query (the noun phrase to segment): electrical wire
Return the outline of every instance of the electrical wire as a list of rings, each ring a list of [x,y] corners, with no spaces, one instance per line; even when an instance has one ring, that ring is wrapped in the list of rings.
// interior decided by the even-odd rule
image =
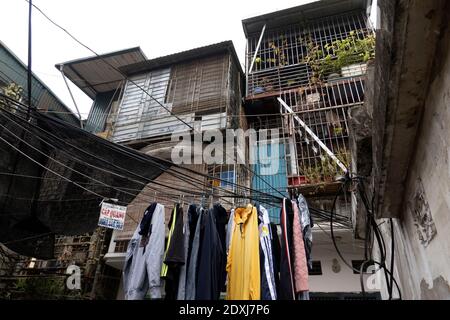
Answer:
[[[393,268],[394,254],[391,255],[391,267],[390,271],[386,266],[385,261],[385,255],[386,249],[383,237],[375,220],[373,215],[374,203],[374,194],[373,192],[372,207],[369,208],[367,196],[364,187],[364,180],[359,177],[355,179],[358,181],[358,190],[366,212],[366,228],[365,251],[365,261],[361,264],[360,271],[352,267],[343,256],[336,243],[333,228],[333,217],[337,199],[343,190],[344,192],[347,184],[352,180],[348,175],[347,177],[336,195],[333,202],[330,219],[330,225],[331,237],[334,246],[339,256],[346,265],[355,272],[360,274],[360,283],[363,296],[365,296],[365,290],[363,280],[363,276],[364,267],[368,264],[377,264],[384,273],[390,301],[392,299],[393,285],[395,284],[399,295],[399,299],[401,299],[401,293],[397,282],[393,274]],[[372,232],[374,234],[380,251],[381,261],[377,261],[372,258],[372,254],[368,252],[368,244],[370,240],[368,236]],[[391,244],[393,247],[393,229],[391,224]]]
[[[74,36],[64,28],[58,24],[44,13],[40,8],[35,5],[30,3],[30,0],[24,0],[31,5],[37,10],[50,22],[65,33],[75,41],[82,46],[95,55],[95,56],[100,58],[106,64],[115,71],[119,73],[125,79],[131,83],[142,91],[149,97],[157,103],[168,112],[174,116],[178,120],[183,123],[191,129],[194,130],[194,128],[187,123],[176,115],[172,113],[172,111],[166,107],[160,102],[156,99],[143,88],[138,84],[130,78],[118,68],[114,66],[105,59],[100,55],[88,46],[83,43]]]
[[[234,196],[229,196],[223,195],[223,197],[232,197]],[[98,182],[104,185],[103,183],[97,180],[96,182]],[[118,190],[116,191],[123,192],[123,190],[119,190],[115,189]],[[76,173],[78,173],[82,175],[83,175],[82,173],[78,172]],[[149,195],[149,197],[153,197],[153,195]],[[267,203],[268,202],[263,200],[263,202]],[[183,190],[181,191],[185,191],[187,190]],[[9,129],[4,128],[7,130]],[[110,185],[107,186],[111,187]],[[19,138],[16,136],[15,136],[15,137]],[[71,168],[68,169],[71,170]],[[138,195],[133,195],[136,196]],[[4,127],[3,125],[2,127]],[[235,195],[234,197],[236,197]]]
[[[102,199],[106,199],[109,197],[104,196],[81,185],[75,182],[74,182],[60,174],[48,168],[29,156],[18,148],[14,146],[14,145],[10,143],[2,137],[0,135],[0,140],[2,141],[31,161],[36,164],[43,168],[43,169],[48,171],[58,176],[64,180],[70,183],[72,183],[76,186],[98,197]],[[134,222],[139,223],[133,217],[129,216]]]
[[[54,234],[53,232],[49,232],[47,233],[43,233],[36,235],[23,238],[13,240],[1,243],[4,245],[6,245],[14,243],[21,242],[33,239],[41,238],[45,236],[51,235],[55,235]]]
[[[97,53],[92,49],[88,46],[83,43],[74,36],[64,28],[58,24],[44,13],[40,8],[33,4],[33,7],[37,9],[47,20],[65,33],[75,41],[82,46],[94,54],[95,56],[100,58],[105,63],[114,70],[122,75],[122,77],[131,83],[142,91],[153,100],[173,116],[178,120],[187,126],[195,132],[196,130],[176,115],[172,113],[172,111],[166,107],[159,101],[151,95],[148,91],[143,88],[130,78],[118,68],[109,63],[106,59]],[[271,188],[277,193],[278,193],[283,197],[285,195],[275,188],[259,175],[254,172],[254,171],[244,164],[242,164],[245,169],[262,181]],[[27,2],[31,4],[29,0],[24,0]]]
[[[186,170],[198,175],[202,175],[208,178],[223,181],[223,180],[218,178],[209,176],[202,173],[197,172],[190,169],[181,167],[182,169],[186,169]],[[246,187],[248,191],[249,190],[250,190],[255,193],[259,194],[263,194],[262,192]],[[51,117],[46,116],[45,115],[46,119],[54,121],[59,122],[59,120],[51,118]],[[50,134],[48,131],[45,131],[41,128],[35,126],[36,129],[43,131],[47,134]],[[60,138],[56,136],[51,134],[56,140],[62,140],[65,144],[65,141]],[[78,149],[78,151],[86,153],[84,150],[72,145],[71,146]],[[166,160],[160,159],[158,159],[161,161],[165,162],[169,165],[174,165]],[[273,195],[268,194],[264,194],[265,196],[269,196],[273,197]],[[230,182],[226,182],[229,184],[235,185],[237,184]],[[142,160],[143,155],[138,155],[141,156],[138,160]],[[17,117],[17,116],[9,112],[12,116]],[[26,124],[27,126],[31,125],[33,124],[27,123]],[[45,116],[43,115],[38,113],[37,115],[41,116]],[[147,183],[152,181],[147,179]],[[75,127],[74,126],[75,129],[80,130],[79,128]],[[88,134],[84,131],[81,131],[85,134]],[[148,157],[144,160],[148,161]],[[166,167],[161,168],[160,166],[161,169],[166,169]],[[101,139],[95,136],[93,136],[96,138]],[[91,153],[90,156],[94,156]],[[135,156],[135,153],[131,155]],[[152,164],[155,164],[154,160]],[[155,163],[158,165],[160,164]],[[143,178],[142,176],[139,177]]]

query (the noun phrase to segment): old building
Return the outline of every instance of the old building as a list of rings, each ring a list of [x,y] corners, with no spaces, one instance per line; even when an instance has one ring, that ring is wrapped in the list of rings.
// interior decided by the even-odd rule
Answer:
[[[386,243],[385,258],[388,266],[394,261],[393,273],[399,289],[394,285],[392,291],[393,298],[416,299],[450,299],[449,273],[450,259],[449,253],[450,194],[449,137],[450,103],[449,96],[450,80],[449,15],[450,9],[448,1],[380,1],[378,3],[377,54],[374,63],[370,68],[365,107],[353,114],[357,124],[355,134],[355,154],[357,171],[369,177],[370,187],[375,204],[374,213]],[[356,224],[363,226],[360,222],[366,217],[360,200],[356,202]],[[381,280],[383,298],[389,298],[389,283]],[[379,245],[375,250],[379,262],[383,259]]]
[[[158,58],[147,60],[138,48],[121,51],[97,57],[82,59],[61,64],[67,77],[93,98],[94,102],[87,121],[86,129],[114,142],[121,144],[162,159],[171,160],[172,150],[178,141],[172,139],[172,134],[183,133],[193,136],[207,131],[216,130],[225,133],[225,129],[235,129],[245,127],[245,120],[241,104],[241,91],[244,75],[231,42],[227,41]],[[247,184],[248,176],[240,166],[235,164],[209,164],[202,163],[182,164],[187,168],[208,175],[209,178],[191,172],[190,178],[195,179],[196,185],[184,180],[170,172],[165,172],[143,190],[127,207],[128,218],[123,231],[114,231],[105,259],[106,264],[121,269],[123,264],[127,244],[150,201],[156,201],[166,206],[166,220],[170,218],[170,212],[175,202],[186,204],[201,201],[201,196],[192,196],[196,192],[206,194],[213,190],[215,199],[220,199],[225,207],[230,208],[234,203],[234,198],[227,198],[219,189],[235,191],[234,183]],[[193,154],[202,156],[202,147]],[[89,79],[97,79],[94,85],[90,83]],[[114,62],[114,69],[109,63],[104,61]]]
[[[80,120],[51,90],[47,85],[34,74],[32,75],[32,104],[41,111],[68,122],[73,125],[80,126]],[[26,102],[28,94],[27,89],[27,67],[4,43],[0,41],[0,92],[10,84],[16,84],[22,88],[22,102]]]
[[[370,1],[320,1],[243,20],[243,29],[247,39],[245,108],[249,126],[256,129],[276,129],[279,135],[259,138],[257,148],[268,139],[279,141],[279,167],[276,174],[262,176],[268,183],[253,179],[252,188],[269,193],[290,196],[300,193],[306,196],[309,204],[313,209],[328,213],[328,219],[318,218],[313,237],[317,240],[313,256],[316,266],[323,265],[324,273],[320,275],[313,270],[311,274],[311,296],[317,299],[321,297],[336,298],[350,292],[357,295],[360,291],[359,274],[348,268],[340,259],[329,236],[329,212],[332,208],[333,200],[341,185],[336,178],[345,174],[344,169],[351,167],[349,135],[350,135],[349,110],[361,108],[364,102],[367,62],[373,59],[375,46],[374,32],[368,15]],[[351,192],[346,192],[338,198],[335,213],[342,218],[343,224],[334,230],[340,240],[338,244],[348,260],[355,266],[363,260],[363,241],[354,238],[351,223]],[[276,222],[279,218],[279,207],[273,205],[270,209],[271,218]],[[256,165],[256,173],[263,169]],[[333,155],[339,160],[340,164],[333,159]]]
[[[52,274],[56,274],[52,280],[44,279],[43,283],[48,280],[47,284],[54,280],[57,282],[63,281],[64,273],[66,267],[57,263],[58,260],[65,259],[68,251],[73,251],[72,261],[84,266],[88,258],[88,251],[94,252],[96,250],[88,250],[89,244],[96,245],[96,240],[87,235],[80,237],[59,237],[56,243],[55,255],[57,259],[53,261],[49,261],[41,262],[34,258],[22,256],[2,246],[0,253],[0,286],[2,290],[9,291],[9,298],[22,298],[24,293],[19,290],[14,289],[20,284],[24,287],[29,283],[34,282],[35,287],[37,287],[37,282],[34,278],[39,275],[47,276]],[[43,81],[33,74],[32,79],[32,103],[39,111],[76,126],[80,126],[80,120],[52,91]],[[20,88],[20,96],[15,96],[21,103],[26,103],[28,94],[27,89],[27,67],[5,44],[0,41],[0,92],[4,93],[6,89],[9,85],[14,84]],[[13,176],[2,170],[1,175],[2,185],[6,185],[5,181],[12,181]],[[2,193],[2,205],[10,205],[5,200],[5,196],[10,190],[5,189]],[[33,293],[29,291],[28,295],[32,297]],[[32,184],[27,181],[28,186]]]
[[[245,19],[242,23],[246,40],[245,67],[243,72],[231,40],[148,60],[139,47],[57,64],[56,68],[94,100],[84,129],[95,135],[74,138],[86,151],[91,151],[101,144],[99,158],[114,149],[121,155],[105,162],[97,161],[93,170],[56,149],[51,156],[70,165],[64,169],[48,161],[46,167],[65,174],[75,168],[87,173],[89,177],[70,172],[70,176],[83,181],[99,193],[109,189],[107,201],[121,194],[120,202],[128,205],[124,229],[112,231],[97,227],[93,233],[80,232],[97,226],[95,219],[101,197],[87,199],[85,192],[72,199],[73,186],[51,181],[47,173],[39,173],[45,181],[36,190],[41,217],[60,233],[78,207],[89,212],[80,213],[71,232],[79,236],[57,236],[54,247],[55,260],[22,259],[0,246],[0,276],[45,277],[50,274],[63,280],[66,267],[74,263],[82,268],[84,298],[123,298],[121,272],[128,244],[146,208],[155,201],[165,205],[166,226],[175,202],[187,208],[188,204],[218,201],[228,210],[255,200],[267,207],[272,222],[280,223],[280,205],[273,197],[293,198],[302,193],[306,198],[314,221],[312,263],[308,279],[311,299],[449,299],[450,239],[448,235],[450,199],[450,128],[450,96],[449,5],[446,1],[326,0]],[[231,128],[256,132],[255,140],[244,140],[244,163],[204,163],[204,151],[214,144],[209,133],[220,132],[219,142],[224,142]],[[37,78],[35,103],[66,122],[78,122]],[[193,146],[183,164],[174,163],[174,150],[178,150],[180,137]],[[16,78],[9,70],[0,68],[0,85],[13,81],[23,85],[24,78]],[[4,59],[16,59],[2,44]],[[120,177],[106,177],[100,166]],[[24,75],[25,68],[19,61],[16,73]],[[100,187],[87,178],[101,179]],[[0,280],[0,289],[11,288]],[[230,156],[226,151],[219,157],[223,160]],[[233,144],[231,151],[234,157],[238,147]],[[258,155],[255,163],[249,162],[252,155]],[[75,132],[67,132],[69,140]]]

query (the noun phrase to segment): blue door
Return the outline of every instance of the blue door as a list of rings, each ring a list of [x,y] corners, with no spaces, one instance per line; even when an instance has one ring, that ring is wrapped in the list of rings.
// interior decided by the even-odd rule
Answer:
[[[263,146],[258,145],[253,147],[256,149],[257,163],[253,165],[253,170],[255,173],[252,180],[252,188],[265,193],[281,197],[281,195],[277,191],[281,192],[285,196],[287,196],[287,180],[286,165],[284,145],[283,143],[275,144],[267,144]],[[261,205],[265,207],[268,210],[271,222],[279,223],[280,219],[280,209],[281,203],[268,204],[261,202]],[[278,155],[274,152],[272,152],[272,148],[275,148],[278,147]],[[262,154],[260,154],[260,149],[262,149]]]

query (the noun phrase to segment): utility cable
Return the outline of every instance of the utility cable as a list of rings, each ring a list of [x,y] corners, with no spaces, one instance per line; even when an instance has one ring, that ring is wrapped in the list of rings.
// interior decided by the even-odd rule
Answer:
[[[118,190],[120,189],[115,188],[117,191],[125,193],[127,193],[122,190]],[[99,183],[105,185],[105,184],[100,181],[93,179],[94,180]],[[6,130],[10,132],[11,135],[13,133],[11,132],[3,126],[1,124],[0,126],[2,126]],[[79,172],[76,172],[82,175],[87,176]],[[98,169],[103,169],[101,168],[100,168],[93,166]],[[180,191],[187,192],[186,190],[182,190]],[[134,196],[138,196],[139,195],[131,194]],[[107,185],[105,186],[111,187],[113,187],[109,185]],[[153,195],[149,195],[149,197],[153,197]],[[229,196],[223,195],[225,196],[223,197],[231,197]],[[13,134],[14,136],[18,138],[17,136]],[[44,142],[48,144],[48,142],[44,141]],[[59,163],[62,165],[64,164]],[[20,137],[19,140],[21,140]],[[71,170],[71,168],[68,169]],[[113,174],[115,173],[113,172],[112,172]],[[51,146],[50,143],[49,145]],[[27,130],[26,128],[25,130]]]
[[[58,24],[46,15],[40,8],[35,5],[32,6],[37,9],[45,18],[58,28],[60,29],[73,39],[75,41],[101,59],[105,63],[114,70],[122,75],[126,80],[130,82],[142,91],[153,100],[157,103],[178,120],[187,126],[195,132],[195,128],[190,125],[176,115],[172,113],[172,111],[166,107],[143,88],[130,78],[124,73],[119,69],[111,64],[103,57],[102,57],[88,46],[84,44],[64,28]],[[285,196],[278,190],[271,185],[265,180],[258,175],[244,164],[242,164],[244,168],[261,180],[272,189],[283,197]],[[30,3],[30,0],[25,0],[25,1]]]
[[[69,179],[50,169],[40,163],[10,143],[2,137],[0,135],[0,140],[2,141],[21,154],[30,160],[44,169],[58,176],[64,180],[70,183],[72,183],[76,186],[98,197],[102,199],[108,199],[108,197],[103,196],[100,194],[87,188],[86,188],[79,184],[75,182],[73,182]],[[129,216],[134,222],[138,223],[133,217]]]
[[[182,169],[186,169],[186,170],[198,175],[202,175],[208,178],[212,179],[224,181],[222,179],[215,177],[213,177],[191,170],[190,169],[181,167]],[[46,117],[45,115],[46,119],[53,120],[58,121],[56,122],[60,121],[47,116]],[[164,161],[169,164],[167,165],[171,165],[173,164],[169,162],[162,159],[160,160],[163,161]],[[79,151],[86,153],[84,150],[78,148]],[[149,159],[145,159],[143,160],[139,158],[136,158],[141,161],[145,161]],[[261,192],[256,190],[257,194],[264,194]],[[55,139],[57,139],[62,140],[58,137],[53,135]],[[36,128],[42,131],[44,130],[42,128],[38,127]],[[239,188],[240,186],[231,182],[229,182],[229,184],[233,184],[238,186]],[[256,191],[250,188],[244,187],[245,188],[249,189],[247,190],[253,190],[254,192]],[[12,116],[17,117],[16,115],[10,113]],[[47,134],[51,134],[47,131],[44,131]],[[42,117],[43,116],[45,116],[41,114],[37,114]],[[84,130],[83,132],[82,130],[83,134],[87,134]],[[29,123],[26,124],[34,126],[33,125]],[[97,137],[95,135],[94,137],[99,139],[101,139]],[[70,145],[73,147],[77,148],[76,146]],[[80,129],[75,127],[73,128],[76,128],[78,130]],[[142,157],[144,156],[142,155],[138,155]],[[274,195],[270,195],[272,198],[273,196]],[[166,169],[165,167],[161,169]],[[91,153],[90,156],[93,156]],[[63,139],[64,143],[66,143]],[[268,196],[269,196],[269,194],[267,194]],[[113,145],[116,146],[118,145]]]

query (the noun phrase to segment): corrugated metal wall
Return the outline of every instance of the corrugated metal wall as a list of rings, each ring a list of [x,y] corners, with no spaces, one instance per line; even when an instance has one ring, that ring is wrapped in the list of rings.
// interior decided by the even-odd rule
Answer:
[[[171,110],[171,105],[164,102],[170,75],[170,68],[166,68],[138,75],[131,78],[137,85],[145,89],[154,99],[153,99],[134,84],[128,81],[124,93],[116,121],[112,139],[116,142],[121,142],[161,135],[173,132],[181,131],[189,129],[185,124],[173,116],[159,104],[163,104],[168,110]],[[179,117],[192,126],[195,117],[191,114],[187,114]]]
[[[92,133],[96,133],[104,131],[107,116],[110,109],[110,105],[112,101],[115,91],[112,91],[103,93],[98,93],[91,108],[89,114],[86,124],[85,129],[86,130]]]
[[[269,165],[265,164],[268,156],[269,158],[275,155],[272,151],[272,145],[267,143],[267,153],[264,149],[262,153],[263,155],[268,154],[261,159],[260,150],[260,145],[258,142],[258,145],[253,147],[258,157],[258,164],[254,165],[253,169],[255,173],[252,178],[252,188],[256,190],[280,197],[280,194],[273,189],[273,188],[279,191],[287,197],[287,180],[286,165],[284,144],[273,145],[279,148],[279,152],[277,157],[278,163],[278,168],[277,173],[268,175],[263,175],[265,168],[266,170],[275,162],[271,161]],[[270,206],[267,204],[261,204],[268,210],[271,222],[279,223],[280,211],[280,206]]]
[[[205,115],[201,116],[201,131],[218,129],[225,128],[226,124],[227,117],[225,112],[221,113],[217,113]]]
[[[68,122],[79,127],[80,123],[75,115],[70,113],[69,109],[45,86],[43,85],[42,81],[35,76],[32,76],[32,104],[41,109],[55,112],[54,115],[60,119]],[[27,68],[0,43],[0,83],[9,84],[13,82],[20,85],[24,90],[23,96],[25,100],[27,96]]]

